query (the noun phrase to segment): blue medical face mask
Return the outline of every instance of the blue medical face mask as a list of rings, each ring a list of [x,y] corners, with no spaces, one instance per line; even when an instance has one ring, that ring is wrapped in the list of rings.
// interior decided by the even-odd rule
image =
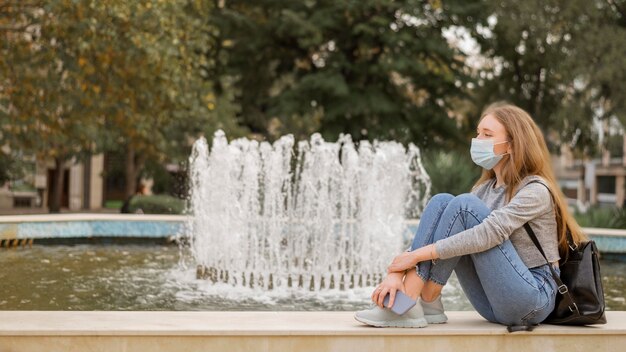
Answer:
[[[492,140],[488,139],[481,139],[473,138],[471,143],[471,147],[470,151],[472,160],[479,166],[489,170],[496,166],[506,153],[498,155],[495,154],[494,149],[495,145],[509,142],[507,141],[496,143]]]

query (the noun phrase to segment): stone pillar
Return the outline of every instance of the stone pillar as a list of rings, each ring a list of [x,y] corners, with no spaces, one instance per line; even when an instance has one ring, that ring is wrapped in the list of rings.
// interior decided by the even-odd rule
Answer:
[[[603,167],[609,167],[610,165],[610,160],[611,156],[609,150],[603,147],[602,152],[601,162]]]
[[[616,175],[616,188],[615,192],[616,196],[616,205],[619,209],[623,206],[625,197],[625,176],[623,175]]]
[[[567,144],[563,143],[560,147],[561,156],[560,157],[561,166],[564,168],[572,168],[574,163],[574,159],[573,154],[571,150]]]
[[[577,201],[579,205],[583,205],[586,203],[587,199],[587,192],[585,182],[585,168],[583,165],[580,170],[577,187]]]
[[[47,165],[45,161],[38,160],[36,164],[34,184],[35,188],[39,191],[38,192],[40,199],[41,197],[39,207],[46,207],[48,203],[48,173],[48,169]]]
[[[13,206],[13,198],[10,190],[9,189],[9,182],[7,182],[3,185],[0,185],[0,209],[11,209]]]
[[[88,207],[90,209],[98,209],[102,208],[103,202],[103,178],[104,158],[104,154],[98,154],[91,157],[90,188],[90,197]]]
[[[84,168],[82,163],[78,164],[74,164],[70,167],[69,172],[69,210],[78,210],[82,208],[83,198],[83,170]]]
[[[590,204],[593,205],[597,205],[598,201],[598,194],[597,183],[597,179],[594,175],[594,179],[592,185],[592,186],[590,189]]]
[[[622,162],[623,166],[626,166],[626,131],[623,136],[623,151]]]
[[[597,188],[596,165],[593,161],[589,161],[585,163],[585,185],[590,191],[589,200],[591,205],[596,205],[598,201],[597,196],[598,191]]]
[[[601,141],[602,139],[601,152],[601,166],[606,167],[610,166],[610,153],[607,147],[608,143],[607,142],[610,136],[609,125],[609,120],[607,119],[603,119],[602,122],[602,129],[603,131]]]

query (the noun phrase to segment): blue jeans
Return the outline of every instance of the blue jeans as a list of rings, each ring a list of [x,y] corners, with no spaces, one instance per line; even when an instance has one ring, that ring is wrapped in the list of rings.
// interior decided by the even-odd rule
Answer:
[[[544,320],[554,308],[557,286],[551,274],[548,264],[529,269],[524,264],[510,241],[506,241],[486,251],[452,258],[418,263],[416,272],[424,282],[429,280],[444,286],[454,269],[462,288],[470,302],[480,315],[492,322],[508,325],[537,324]],[[455,197],[449,194],[437,194],[430,200],[422,214],[420,222],[412,243],[411,251],[471,228],[482,222],[492,212],[481,199],[471,194],[463,194]]]

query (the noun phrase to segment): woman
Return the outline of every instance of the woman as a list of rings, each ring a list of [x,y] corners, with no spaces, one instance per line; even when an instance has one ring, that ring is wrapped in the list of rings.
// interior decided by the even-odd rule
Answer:
[[[410,250],[395,257],[388,269],[388,275],[375,289],[371,297],[376,306],[371,309],[357,312],[354,317],[365,324],[382,327],[423,327],[430,323],[443,323],[447,321],[441,301],[441,292],[453,270],[470,302],[480,315],[489,321],[510,326],[538,324],[550,314],[554,307],[557,288],[548,265],[558,268],[560,253],[566,253],[567,245],[565,232],[568,227],[577,243],[585,239],[580,228],[568,211],[566,202],[556,183],[551,166],[549,154],[541,131],[525,111],[513,105],[492,105],[483,112],[470,150],[473,162],[485,169],[470,193],[454,197],[449,194],[436,194],[429,202],[423,213]],[[393,305],[398,289],[419,302],[404,315],[397,315],[382,305],[385,295],[390,294],[389,306]],[[550,263],[546,262],[522,226],[528,222],[533,229]]]

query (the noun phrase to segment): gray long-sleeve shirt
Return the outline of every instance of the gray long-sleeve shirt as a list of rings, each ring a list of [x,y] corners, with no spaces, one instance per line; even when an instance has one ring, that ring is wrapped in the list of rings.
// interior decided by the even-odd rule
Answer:
[[[472,228],[436,242],[435,247],[439,257],[443,259],[485,251],[509,239],[526,266],[530,268],[540,266],[546,263],[544,258],[536,247],[523,227],[524,223],[529,222],[539,241],[549,261],[554,262],[559,260],[557,233],[557,227],[553,202],[544,179],[538,176],[528,176],[519,183],[518,190],[509,203],[505,205],[506,199],[506,185],[494,188],[496,182],[495,178],[480,185],[473,189],[471,193],[482,199],[492,211],[481,223]],[[544,184],[536,183],[527,184],[535,180]]]

